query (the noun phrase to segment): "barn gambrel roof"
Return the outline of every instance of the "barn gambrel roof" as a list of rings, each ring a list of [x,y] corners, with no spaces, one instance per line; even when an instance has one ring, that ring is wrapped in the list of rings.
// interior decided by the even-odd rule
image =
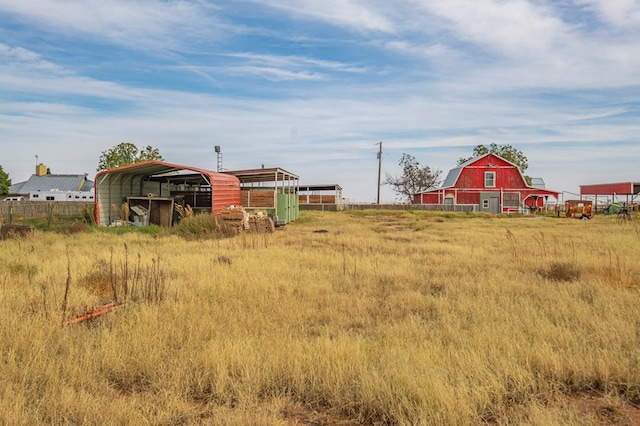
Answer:
[[[525,180],[519,167],[515,164],[493,153],[487,153],[485,154],[471,159],[465,162],[450,170],[447,175],[441,186],[436,189],[444,189],[454,187],[463,169],[484,158],[490,156],[494,156],[516,168],[522,177],[524,182]]]

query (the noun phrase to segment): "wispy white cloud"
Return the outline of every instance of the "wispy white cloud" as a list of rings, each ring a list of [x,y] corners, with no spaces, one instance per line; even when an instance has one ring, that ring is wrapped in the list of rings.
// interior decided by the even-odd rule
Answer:
[[[422,6],[432,15],[445,19],[449,24],[449,28],[456,37],[464,41],[475,44],[485,49],[489,53],[503,54],[511,57],[544,54],[560,40],[567,36],[567,28],[549,7],[523,0],[502,1],[494,0],[436,0],[427,2],[421,2]]]
[[[116,99],[131,99],[131,92],[118,84],[108,81],[102,81],[76,74],[71,70],[42,58],[36,53],[27,49],[11,47],[0,43],[0,91],[6,93],[29,93],[40,96],[54,95],[61,96],[75,95],[100,97]]]
[[[139,0],[72,0],[68,1],[46,0],[15,1],[11,0],[0,0],[0,13],[13,17],[19,21],[38,25],[41,30],[62,34],[72,37],[90,37],[94,39],[126,46],[134,50],[171,50],[185,47],[185,41],[195,37],[222,35],[226,26],[215,18],[215,8],[208,3],[182,0],[173,1]]]
[[[246,65],[244,66],[231,66],[222,68],[224,72],[239,75],[251,75],[263,77],[268,80],[277,81],[303,80],[308,81],[318,81],[327,79],[322,74],[303,71],[291,71],[281,68],[261,66],[252,66]]]
[[[627,28],[638,32],[640,21],[640,1],[636,0],[576,0],[576,4],[582,5],[593,12],[600,19],[608,24],[618,27]]]
[[[246,60],[250,64],[274,66],[280,68],[300,68],[312,66],[320,69],[351,73],[363,73],[372,71],[366,67],[354,64],[320,59],[305,56],[283,55],[268,55],[244,52],[242,53],[233,53],[228,56]]]
[[[279,9],[292,15],[305,18],[311,21],[321,21],[332,25],[349,28],[358,31],[372,31],[391,32],[395,31],[395,25],[384,13],[385,8],[376,7],[376,5],[383,5],[387,2],[359,0],[327,0],[320,2],[313,0],[263,0],[255,2],[261,5]]]
[[[21,67],[23,71],[27,69],[48,72],[52,72],[58,74],[65,74],[64,69],[58,65],[44,59],[36,52],[20,47],[14,47],[1,43],[0,44],[0,58],[2,58],[1,63],[5,64],[5,66],[12,63]]]

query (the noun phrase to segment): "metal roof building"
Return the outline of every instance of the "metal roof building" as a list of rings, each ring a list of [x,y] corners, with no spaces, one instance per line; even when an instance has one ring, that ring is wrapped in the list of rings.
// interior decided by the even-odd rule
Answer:
[[[129,220],[129,218],[123,218],[119,207],[126,202],[131,210],[138,211],[144,210],[148,216],[148,223],[169,226],[173,223],[175,204],[188,205],[194,209],[220,215],[223,208],[230,205],[240,205],[240,184],[238,178],[231,175],[188,166],[184,166],[155,160],[143,162],[98,172],[95,178],[96,220],[99,225],[107,225],[119,220]]]
[[[87,174],[72,174],[68,175],[58,174],[46,174],[46,167],[45,173],[41,173],[43,170],[36,168],[36,174],[31,175],[27,181],[17,183],[9,186],[9,195],[27,195],[31,192],[44,191],[50,191],[71,192],[82,191],[84,192],[93,190],[94,182],[87,179]]]
[[[241,205],[251,211],[265,211],[272,216],[277,225],[291,222],[299,219],[299,202],[298,197],[299,177],[281,168],[266,168],[226,171],[224,173],[235,176],[239,179],[241,188]]]
[[[317,184],[313,185],[299,185],[299,201],[301,209],[310,210],[342,210],[344,207],[344,200],[342,196],[342,187],[338,184]]]
[[[616,183],[606,183],[598,184],[580,185],[580,196],[595,196],[596,202],[599,196],[608,198],[611,197],[610,201],[629,202],[633,202],[640,193],[640,182],[620,182]]]

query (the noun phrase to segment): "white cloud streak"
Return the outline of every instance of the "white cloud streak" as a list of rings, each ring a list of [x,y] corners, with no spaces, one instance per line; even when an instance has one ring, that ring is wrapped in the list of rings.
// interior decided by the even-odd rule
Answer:
[[[637,32],[640,24],[640,1],[636,0],[576,0],[576,4],[584,6],[598,16],[600,20],[615,27],[631,29]]]
[[[302,17],[310,21],[321,21],[332,25],[350,28],[359,31],[368,31],[391,32],[395,31],[395,24],[385,15],[386,7],[378,7],[388,3],[379,1],[353,0],[327,0],[320,2],[313,0],[262,0],[254,2],[264,6],[276,8],[292,15]]]
[[[124,46],[133,50],[171,50],[185,48],[184,41],[192,37],[210,36],[220,33],[224,25],[216,20],[212,12],[214,8],[202,2],[185,1],[129,0],[34,0],[26,1],[0,0],[0,12],[13,17],[22,22],[33,23],[50,32],[64,34],[70,37],[85,36]]]

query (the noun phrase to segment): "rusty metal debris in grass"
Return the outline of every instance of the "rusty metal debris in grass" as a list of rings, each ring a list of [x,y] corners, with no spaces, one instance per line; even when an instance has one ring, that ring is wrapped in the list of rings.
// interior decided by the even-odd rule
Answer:
[[[73,317],[73,318],[67,320],[68,325],[82,322],[94,319],[101,316],[113,311],[124,307],[126,305],[122,302],[111,302],[106,304],[94,307],[86,310],[82,313]]]

